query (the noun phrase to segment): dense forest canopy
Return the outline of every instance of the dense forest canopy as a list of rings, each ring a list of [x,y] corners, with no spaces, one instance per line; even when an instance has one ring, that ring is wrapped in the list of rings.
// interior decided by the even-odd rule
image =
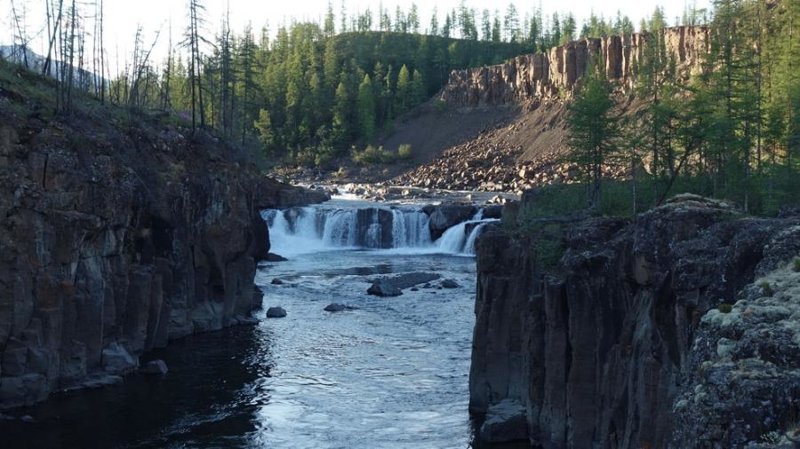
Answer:
[[[710,50],[698,75],[687,81],[676,75],[675,62],[669,56],[663,34],[653,32],[638,71],[636,94],[647,105],[619,136],[615,129],[595,124],[597,116],[602,113],[609,124],[617,120],[608,110],[613,97],[613,85],[603,78],[600,70],[591,70],[571,109],[572,160],[581,165],[592,183],[590,204],[596,205],[600,195],[600,166],[616,163],[628,164],[635,174],[635,165],[644,161],[655,182],[655,201],[660,204],[678,183],[691,179],[695,184],[691,189],[705,194],[734,200],[748,210],[774,214],[781,205],[796,202],[800,191],[796,178],[800,160],[800,1],[716,0],[713,19],[709,30]],[[653,27],[656,32],[659,25],[654,19]]]
[[[464,2],[450,11],[430,10],[428,23],[422,23],[420,8],[414,3],[408,10],[382,7],[347,15],[344,3],[339,11],[330,2],[320,23],[296,22],[276,28],[248,29],[238,35],[233,32],[226,17],[218,31],[209,30],[202,0],[187,0],[187,26],[180,37],[156,35],[151,41],[139,27],[135,36],[133,54],[124,56],[120,74],[112,76],[107,49],[102,51],[104,1],[45,0],[49,49],[43,71],[64,78],[65,87],[61,92],[63,108],[68,110],[73,87],[94,92],[100,98],[141,110],[162,110],[191,116],[193,125],[216,128],[227,138],[262,148],[272,160],[319,164],[357,144],[365,145],[390,128],[394,119],[424,101],[443,86],[450,70],[498,63],[516,55],[547,49],[581,37],[634,32],[634,24],[620,12],[608,19],[592,13],[580,27],[572,13],[545,14],[541,7],[524,10],[512,3],[495,10],[471,8]],[[23,63],[28,64],[26,46],[30,38],[24,30],[26,0],[11,1],[16,43]],[[170,54],[163,60],[155,60],[152,53],[158,39],[169,39]],[[687,23],[705,20],[706,12],[687,9],[682,20]]]

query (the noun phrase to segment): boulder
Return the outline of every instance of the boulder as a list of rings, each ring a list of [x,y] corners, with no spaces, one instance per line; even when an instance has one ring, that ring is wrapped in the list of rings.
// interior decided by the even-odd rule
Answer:
[[[385,279],[380,279],[375,281],[374,281],[367,291],[368,294],[371,295],[383,297],[391,297],[398,296],[402,295],[402,291],[399,288],[389,281]]]
[[[479,436],[483,441],[491,443],[503,443],[528,439],[528,433],[525,406],[518,401],[510,399],[504,399],[500,403],[490,406],[486,414],[485,420],[480,429]]]
[[[464,221],[471,219],[477,211],[475,206],[470,205],[448,204],[450,205],[430,206],[425,206],[424,211],[430,215],[429,227],[432,239],[437,239],[449,228]]]
[[[289,260],[284,257],[274,253],[268,253],[266,259],[264,259],[268,262],[283,262]]]
[[[273,278],[271,282],[272,285],[283,285],[284,283],[285,282],[278,278]]]
[[[267,310],[266,317],[269,318],[283,318],[287,316],[287,314],[286,310],[281,307],[271,307]]]
[[[344,311],[350,309],[350,307],[340,303],[332,303],[330,304],[324,308],[324,311],[333,312],[339,312]]]
[[[446,279],[442,281],[441,286],[444,288],[451,289],[460,288],[460,285],[455,281],[451,279]]]
[[[437,273],[417,272],[410,273],[405,273],[393,276],[382,277],[374,280],[372,285],[368,290],[368,294],[379,296],[397,296],[402,294],[402,289],[413,287],[420,284],[427,284],[431,281],[441,277]]]

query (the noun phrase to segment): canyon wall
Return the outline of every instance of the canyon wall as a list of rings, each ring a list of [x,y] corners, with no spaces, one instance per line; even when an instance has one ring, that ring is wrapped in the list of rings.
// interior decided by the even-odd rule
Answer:
[[[574,87],[594,58],[602,57],[606,77],[626,88],[632,88],[637,66],[642,60],[644,48],[650,35],[636,33],[627,35],[577,40],[544,52],[520,56],[499,65],[452,71],[448,82],[437,97],[452,107],[465,108],[511,104],[534,100],[546,100],[570,95]],[[687,80],[689,74],[700,70],[703,57],[710,51],[709,30],[705,27],[676,27],[663,30],[665,47],[668,56],[675,61],[679,76]]]
[[[269,247],[267,230],[259,209],[297,205],[325,198],[260,177],[251,165],[230,161],[235,151],[202,132],[193,137],[177,128],[137,121],[121,126],[119,116],[88,117],[80,113],[70,120],[42,120],[36,112],[26,115],[17,112],[25,100],[19,96],[17,105],[0,104],[0,318],[0,408],[33,403],[45,399],[53,391],[120,380],[118,375],[136,368],[140,353],[167,345],[170,340],[198,332],[214,330],[248,320],[250,312],[262,303],[253,283],[257,259],[265,257]]]
[[[601,218],[582,220],[557,219],[533,221],[513,233],[500,230],[485,234],[477,243],[478,282],[475,329],[470,378],[470,409],[479,414],[506,399],[525,405],[528,435],[532,446],[550,449],[615,448],[742,448],[762,441],[764,435],[773,432],[780,437],[792,428],[798,408],[800,377],[793,368],[799,361],[800,328],[787,324],[800,308],[800,293],[773,279],[773,288],[786,296],[747,301],[740,301],[743,289],[752,293],[754,279],[780,269],[800,253],[800,218],[760,219],[743,216],[723,203],[687,195],[631,220]],[[562,236],[557,249],[536,240],[536,229],[558,227]],[[535,207],[535,194],[525,195],[522,210]],[[546,256],[555,251],[561,259],[553,265]],[[747,392],[745,399],[737,391]]]

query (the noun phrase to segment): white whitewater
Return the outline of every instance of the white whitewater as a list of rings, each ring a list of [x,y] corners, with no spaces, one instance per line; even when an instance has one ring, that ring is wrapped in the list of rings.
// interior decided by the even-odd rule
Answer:
[[[474,242],[488,223],[498,220],[484,219],[482,209],[471,219],[451,227],[437,240],[433,242],[430,231],[428,215],[418,206],[387,207],[375,206],[334,207],[324,205],[283,210],[266,210],[261,213],[268,226],[272,244],[271,251],[287,257],[324,251],[348,249],[365,249],[389,251],[405,254],[441,253],[459,255],[474,255]]]

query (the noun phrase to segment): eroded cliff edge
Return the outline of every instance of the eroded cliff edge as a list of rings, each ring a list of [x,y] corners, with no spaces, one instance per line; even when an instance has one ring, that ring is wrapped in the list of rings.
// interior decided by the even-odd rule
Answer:
[[[633,88],[638,66],[643,62],[645,47],[652,44],[653,35],[645,33],[633,33],[599,38],[584,38],[539,53],[523,55],[497,65],[452,71],[447,84],[438,95],[439,99],[453,107],[470,108],[522,103],[533,100],[543,101],[558,100],[569,97],[577,83],[583,76],[592,60],[597,59],[602,62],[605,76],[623,89],[629,90]],[[702,68],[702,63],[710,49],[709,28],[702,26],[680,26],[662,29],[664,52],[676,67],[676,75],[683,81],[687,81],[690,75],[698,73]]]
[[[166,345],[170,340],[198,332],[214,330],[246,320],[262,300],[253,283],[256,262],[269,251],[267,229],[259,213],[262,208],[284,207],[322,200],[321,196],[261,177],[251,164],[232,162],[234,151],[202,131],[194,136],[179,127],[165,125],[163,118],[139,119],[100,105],[77,112],[69,119],[50,117],[44,107],[9,89],[0,89],[0,372],[0,408],[42,401],[53,391],[108,380],[135,367],[140,353]]]
[[[480,413],[508,398],[526,406],[527,431],[532,447],[555,448],[662,448],[761,447],[766,434],[780,438],[794,427],[800,404],[797,345],[800,335],[790,321],[798,316],[800,299],[772,279],[772,288],[782,292],[766,299],[753,280],[785,268],[789,260],[800,255],[800,218],[760,219],[743,216],[724,204],[695,197],[684,197],[631,220],[605,219],[539,221],[535,226],[560,227],[563,255],[555,266],[544,266],[535,239],[498,231],[487,234],[478,241],[478,286],[472,368],[470,374],[471,410]],[[528,196],[523,207],[535,207],[534,196]]]

